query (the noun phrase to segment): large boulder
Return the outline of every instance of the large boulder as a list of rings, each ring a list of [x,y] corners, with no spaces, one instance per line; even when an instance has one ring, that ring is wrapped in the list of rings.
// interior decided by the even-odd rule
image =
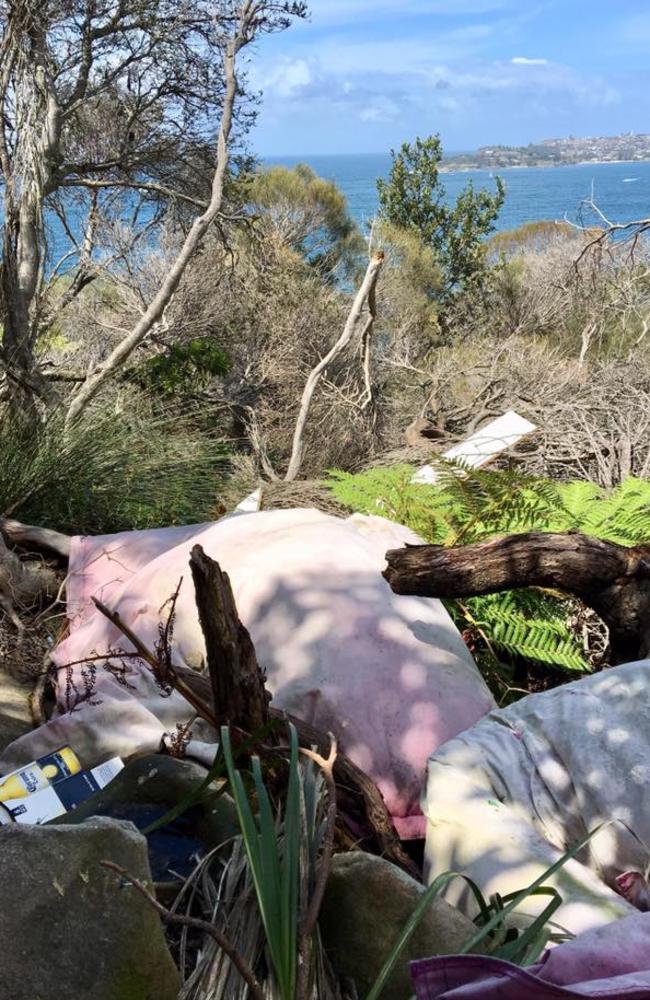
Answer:
[[[425,887],[384,859],[360,852],[335,855],[319,920],[325,947],[337,973],[354,981],[360,996],[366,995],[377,977],[396,940],[418,904]],[[431,905],[402,953],[401,957],[382,994],[382,1000],[407,1000],[414,992],[408,970],[408,963],[413,960],[443,954],[456,954],[464,943],[477,931],[470,920],[443,900],[436,900]]]
[[[106,787],[56,822],[63,824],[78,824],[93,816],[106,816],[131,821],[141,830],[157,821],[174,807],[190,801],[202,786],[208,773],[207,768],[194,761],[182,760],[159,754],[134,758]],[[234,800],[227,794],[217,795],[219,786],[212,782],[179,818],[148,836],[149,856],[154,879],[158,882],[168,881],[170,871],[184,876],[189,874],[195,863],[194,856],[197,851],[205,852],[225,844],[240,832]]]
[[[150,882],[146,842],[131,824],[98,817],[79,826],[5,826],[0,829],[0,949],[3,957],[0,978],[0,1000],[175,1000],[180,986],[179,976],[166,944],[160,919],[155,911],[134,888],[100,865],[102,860],[113,861],[144,882]]]

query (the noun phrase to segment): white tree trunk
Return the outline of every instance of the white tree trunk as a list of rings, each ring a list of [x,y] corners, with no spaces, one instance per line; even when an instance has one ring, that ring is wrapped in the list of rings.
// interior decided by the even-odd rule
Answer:
[[[308,377],[303,391],[300,408],[295,427],[291,456],[285,480],[292,481],[296,479],[302,464],[305,429],[314,392],[323,373],[331,363],[348,345],[353,337],[367,302],[374,301],[375,288],[384,259],[384,254],[379,252],[374,254],[368,266],[365,276],[356,296],[340,337],[325,357],[313,368]],[[369,328],[374,318],[372,309],[363,334],[369,336]]]
[[[228,44],[224,57],[226,88],[218,140],[216,169],[213,177],[211,199],[205,212],[196,218],[176,258],[154,298],[137,324],[117,345],[104,361],[92,371],[72,398],[67,411],[66,422],[68,426],[76,420],[106,382],[124,363],[161,319],[175,292],[191,259],[209,227],[221,210],[229,155],[228,145],[233,121],[234,107],[238,89],[235,67],[237,53],[244,43],[246,27],[242,24],[240,31]]]

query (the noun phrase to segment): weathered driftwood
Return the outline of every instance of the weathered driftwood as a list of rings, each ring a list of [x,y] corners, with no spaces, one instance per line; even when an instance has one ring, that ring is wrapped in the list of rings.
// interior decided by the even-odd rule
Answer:
[[[49,529],[37,526],[27,525],[13,519],[2,517],[0,521],[0,532],[12,543],[28,548],[34,548],[47,550],[67,559],[70,553],[71,537],[62,533]]]
[[[200,545],[192,547],[190,563],[200,624],[205,639],[207,668],[211,682],[214,714],[218,726],[233,723],[250,733],[262,728],[268,723],[268,704],[271,698],[265,688],[265,675],[258,663],[250,634],[239,618],[229,578],[216,562],[207,556]]]
[[[475,596],[524,587],[540,587],[556,589],[579,598],[601,617],[610,630],[612,663],[620,663],[650,656],[650,544],[629,548],[576,533],[563,534],[530,532],[464,546],[447,548],[433,545],[410,546],[387,552],[388,567],[383,574],[395,593],[443,598]]]

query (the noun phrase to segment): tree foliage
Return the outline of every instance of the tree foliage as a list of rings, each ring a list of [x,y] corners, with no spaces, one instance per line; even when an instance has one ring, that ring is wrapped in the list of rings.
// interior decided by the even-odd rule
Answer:
[[[475,190],[471,181],[459,195],[454,205],[449,206],[439,174],[442,151],[439,135],[423,139],[417,138],[413,144],[404,143],[398,152],[392,151],[392,165],[388,180],[381,179],[377,182],[381,215],[395,226],[416,231],[424,243],[434,248],[444,275],[445,294],[449,295],[479,280],[485,272],[485,238],[493,229],[505,196],[505,186],[498,177],[496,194],[492,194],[486,190]]]
[[[192,221],[166,278],[148,308],[141,309],[142,323],[123,338],[124,350],[87,377],[68,409],[73,418],[158,321],[207,228],[221,216],[229,156],[251,124],[254,109],[235,65],[239,52],[262,34],[282,29],[307,10],[299,0],[71,0],[0,0],[0,193],[3,202],[2,263],[0,270],[0,359],[6,378],[5,393],[35,409],[35,401],[58,402],[58,395],[39,362],[37,342],[81,291],[102,272],[106,278],[129,269],[142,241],[172,205],[191,205]],[[65,252],[56,260],[46,229],[54,216],[66,238]],[[66,296],[54,297],[51,277],[64,268],[74,275]]]
[[[345,197],[335,183],[320,177],[307,164],[300,164],[292,169],[277,165],[253,173],[248,186],[247,200],[258,221],[271,236],[304,258],[325,277],[347,275],[356,268],[364,244],[361,235],[350,215]]]

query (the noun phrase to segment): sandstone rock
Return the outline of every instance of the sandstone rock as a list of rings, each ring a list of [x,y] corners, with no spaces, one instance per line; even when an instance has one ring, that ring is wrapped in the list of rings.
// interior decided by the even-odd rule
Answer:
[[[5,826],[0,829],[0,955],[0,1000],[176,1000],[180,979],[167,947],[159,916],[132,886],[124,884],[116,874],[101,867],[101,860],[115,861],[145,883],[150,881],[146,842],[131,824],[103,818],[91,820],[79,826]]]
[[[396,939],[414,910],[425,887],[385,860],[362,852],[335,855],[320,918],[320,925],[324,943],[334,967],[339,975],[353,979],[360,996],[365,996],[373,984]],[[438,900],[433,903],[404,950],[382,996],[382,1000],[407,1000],[415,993],[408,971],[408,961],[443,954],[455,954],[476,930],[471,921],[444,901]]]
[[[185,800],[201,785],[207,774],[207,769],[194,761],[177,759],[160,753],[132,759],[111,783],[57,823],[77,824],[92,816],[111,816],[115,818],[132,820],[140,828],[144,828],[158,817]],[[217,785],[212,784],[173,828],[166,828],[168,836],[163,844],[159,836],[150,842],[151,860],[156,880],[165,877],[159,870],[165,851],[171,850],[175,868],[183,867],[181,855],[183,849],[182,840],[186,838],[190,854],[200,846],[209,850],[222,844],[240,832],[234,802],[228,794],[214,798]],[[177,850],[171,842],[173,836],[178,840]]]

